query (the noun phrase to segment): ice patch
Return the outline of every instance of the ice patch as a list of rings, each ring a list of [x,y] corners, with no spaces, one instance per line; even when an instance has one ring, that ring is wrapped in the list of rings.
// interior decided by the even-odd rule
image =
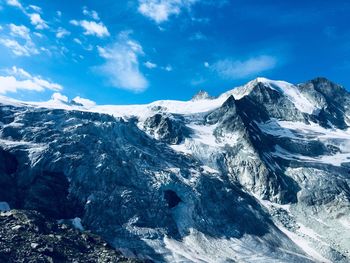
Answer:
[[[165,255],[165,260],[168,262],[174,262],[178,263],[183,262],[209,263],[230,262],[284,262],[276,255],[279,253],[295,255],[306,259],[307,257],[285,249],[280,248],[273,251],[266,248],[260,247],[261,241],[256,242],[250,236],[245,236],[239,239],[231,238],[215,238],[206,235],[194,229],[190,229],[187,236],[183,237],[181,241],[172,239],[165,237],[164,240],[165,247],[173,253]],[[327,263],[330,261],[322,261]]]
[[[341,218],[337,221],[339,221],[341,225],[342,225],[346,228],[350,230],[350,220],[346,218]]]
[[[220,173],[219,171],[208,166],[204,165],[205,166],[201,166],[205,172],[213,174],[220,174]]]
[[[272,87],[282,91],[285,95],[287,95],[289,99],[295,106],[299,111],[309,114],[313,114],[318,111],[318,110],[315,105],[304,96],[295,85],[282,81],[276,81],[268,80],[268,84],[272,86]]]
[[[312,247],[312,243],[292,232],[281,226],[276,226],[285,234],[297,245],[307,254],[319,262],[326,263],[331,263],[333,262],[325,258],[321,255]]]
[[[329,165],[337,166],[341,167],[343,163],[349,163],[350,161],[350,153],[337,153],[333,155],[322,155],[319,157],[310,157],[299,154],[292,153],[283,148],[278,145],[276,146],[275,147],[275,151],[270,154],[274,156],[282,159],[298,161],[313,163],[321,163]]]

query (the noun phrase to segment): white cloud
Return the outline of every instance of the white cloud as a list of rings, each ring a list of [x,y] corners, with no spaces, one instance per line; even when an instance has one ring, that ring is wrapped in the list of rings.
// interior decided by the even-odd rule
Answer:
[[[0,44],[10,49],[13,54],[17,56],[29,56],[39,54],[39,52],[32,40],[30,34],[30,29],[22,25],[8,24],[9,30],[9,36],[13,37],[11,38],[0,38]]]
[[[189,38],[190,40],[195,41],[206,40],[207,38],[204,34],[200,32],[197,32]]]
[[[71,20],[70,23],[71,24],[75,26],[79,26],[80,24],[80,22],[76,20]]]
[[[26,71],[25,70],[21,68],[16,68],[18,67],[14,66],[10,69],[6,70],[7,73],[18,77],[25,78],[31,78],[31,74]]]
[[[45,20],[42,19],[40,14],[38,14],[42,12],[42,10],[39,6],[31,5],[30,5],[26,8],[24,8],[22,4],[17,0],[6,0],[8,5],[16,7],[20,9],[30,20],[32,25],[35,26],[36,29],[40,30],[49,28]],[[30,13],[25,9],[30,9],[36,12],[37,13]]]
[[[234,60],[228,59],[220,60],[215,63],[211,66],[211,69],[219,74],[221,77],[229,79],[238,79],[247,77],[273,69],[277,64],[276,58],[272,56],[263,55],[255,57],[243,61],[239,60]]]
[[[34,5],[29,5],[29,8],[38,13],[41,13],[42,11],[41,7]]]
[[[76,26],[80,26],[85,30],[84,34],[87,35],[94,35],[101,38],[103,37],[110,36],[110,34],[106,26],[101,22],[90,21],[84,20],[79,21],[75,20],[71,20],[70,22],[71,24]]]
[[[6,39],[0,39],[0,44],[10,49],[13,54],[17,56],[28,56],[35,55],[39,54],[39,52],[32,42],[26,42],[25,44],[21,44],[17,41],[12,39],[8,39],[4,38]]]
[[[88,10],[88,9],[85,5],[83,8],[83,13],[84,15],[89,17],[97,21],[100,20],[98,13],[94,10]]]
[[[144,63],[144,66],[150,69],[153,69],[157,67],[157,65],[156,64],[149,61],[148,61]]]
[[[207,81],[206,79],[202,77],[197,77],[199,78],[196,78],[192,80],[191,80],[190,84],[193,86],[198,86],[203,84]]]
[[[84,50],[88,51],[92,51],[94,49],[94,45],[90,44],[89,43],[85,44],[79,39],[78,38],[74,38],[73,41],[77,44],[81,46]]]
[[[64,38],[66,36],[70,35],[71,33],[67,30],[61,27],[59,27],[56,32],[56,37],[59,38]]]
[[[24,10],[24,9],[21,3],[17,0],[7,0],[6,2],[8,5],[16,7],[22,10]]]
[[[56,11],[56,14],[58,17],[62,17],[62,12],[60,11]]]
[[[168,65],[165,67],[164,66],[164,70],[169,72],[173,70],[172,66]]]
[[[170,16],[179,14],[185,8],[189,9],[194,3],[199,0],[139,0],[138,11],[143,15],[153,20],[158,24],[159,24],[168,20]]]
[[[11,70],[7,70],[8,76],[0,76],[0,94],[5,94],[9,92],[17,92],[20,90],[24,90],[41,92],[45,90],[49,90],[58,91],[64,88],[60,85],[46,80],[39,76],[34,76],[22,69],[14,66]]]
[[[78,44],[81,45],[83,44],[81,40],[77,38],[74,38],[73,41]]]
[[[30,17],[31,23],[31,24],[36,27],[35,28],[39,30],[43,29],[47,29],[48,27],[47,23],[41,18],[40,14],[36,13],[34,13],[32,14],[27,15]]]
[[[26,40],[31,41],[30,33],[30,29],[23,25],[20,25],[18,26],[14,24],[9,24],[10,34],[11,36],[15,37],[19,37]]]
[[[204,64],[204,67],[209,68],[210,66],[208,62],[204,62],[203,66]]]
[[[136,92],[141,92],[145,90],[148,86],[148,81],[142,73],[139,68],[139,56],[144,55],[141,45],[135,41],[129,38],[129,32],[122,32],[119,37],[118,41],[112,45],[106,48],[98,47],[98,50],[101,57],[105,59],[105,63],[97,69],[106,76],[109,80],[112,85],[117,88],[128,90]]]
[[[33,34],[39,38],[43,38],[44,36],[44,35],[38,32],[34,32]]]

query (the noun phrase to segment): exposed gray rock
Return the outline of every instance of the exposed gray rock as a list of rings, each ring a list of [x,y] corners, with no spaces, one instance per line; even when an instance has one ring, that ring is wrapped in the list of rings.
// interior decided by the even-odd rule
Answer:
[[[160,141],[171,144],[180,144],[186,136],[190,135],[190,130],[185,126],[181,120],[177,119],[176,116],[164,115],[158,113],[146,119],[144,123],[144,129],[150,134]]]
[[[59,225],[54,220],[50,219],[35,211],[23,210],[12,210],[7,212],[0,212],[0,261],[4,263],[55,262],[114,262],[140,262],[142,261],[128,259],[121,255],[122,254],[110,246],[99,237],[88,232],[80,232],[66,225]]]

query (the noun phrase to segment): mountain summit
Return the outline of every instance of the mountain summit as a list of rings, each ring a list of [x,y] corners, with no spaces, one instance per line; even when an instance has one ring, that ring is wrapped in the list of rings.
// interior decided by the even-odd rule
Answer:
[[[326,79],[317,79],[296,85],[286,82],[259,78],[209,100],[207,93],[202,92],[198,98],[188,101],[163,100],[144,105],[104,105],[48,102],[28,103],[0,97],[0,210],[17,209],[32,210],[56,220],[79,223],[79,229],[85,229],[101,236],[126,256],[164,262],[350,262],[349,226],[350,222],[350,92]]]
[[[209,93],[203,90],[201,90],[195,94],[192,98],[192,101],[202,100],[209,99],[213,99],[213,97],[209,95]]]

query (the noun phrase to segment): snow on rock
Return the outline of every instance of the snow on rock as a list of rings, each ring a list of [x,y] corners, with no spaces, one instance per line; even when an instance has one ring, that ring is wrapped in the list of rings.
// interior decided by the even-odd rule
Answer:
[[[229,96],[233,95],[237,101],[250,93],[258,83],[264,83],[268,89],[269,88],[277,90],[284,93],[295,105],[301,112],[312,114],[316,109],[314,105],[305,97],[300,93],[295,85],[282,81],[275,81],[262,78],[258,78],[240,87],[237,87],[225,93],[214,99],[202,91],[200,98],[202,98],[188,101],[164,100],[156,101],[149,104],[137,105],[95,105],[94,101],[77,97],[72,100],[73,103],[70,103],[67,97],[59,93],[54,93],[51,100],[47,102],[16,102],[35,106],[53,108],[57,108],[69,110],[77,110],[77,109],[110,114],[117,117],[134,116],[145,118],[151,116],[154,111],[161,109],[169,113],[189,115],[190,114],[208,112],[221,106],[226,101]],[[13,99],[12,103],[16,101]]]
[[[337,166],[341,166],[344,163],[350,162],[350,129],[343,130],[339,129],[327,129],[315,123],[310,122],[309,124],[300,122],[278,121],[273,119],[265,123],[256,123],[262,132],[277,137],[310,142],[312,140],[316,140],[329,147],[331,146],[336,147],[340,151],[326,155],[322,155],[318,157],[310,157],[303,155],[290,152],[277,144],[274,152],[272,152],[273,155],[285,159],[296,160],[300,160],[308,162],[313,162],[329,164]]]
[[[318,111],[314,103],[308,99],[299,91],[298,87],[290,83],[283,81],[279,81],[271,80],[261,77],[249,82],[245,85],[234,89],[225,93],[219,97],[227,97],[232,94],[236,100],[238,100],[250,94],[251,91],[255,88],[258,83],[264,84],[266,88],[269,88],[277,91],[287,96],[293,103],[298,110],[305,113],[312,114]]]
[[[78,105],[80,105],[86,108],[91,108],[95,106],[97,104],[93,101],[85,98],[81,98],[80,96],[75,97],[72,101],[72,103],[74,103]]]
[[[310,101],[300,92],[296,86],[287,82],[281,81],[275,81],[267,80],[264,82],[271,86],[275,89],[279,91],[281,91],[292,101],[296,108],[305,113],[312,114],[317,111],[317,109],[314,104]]]

